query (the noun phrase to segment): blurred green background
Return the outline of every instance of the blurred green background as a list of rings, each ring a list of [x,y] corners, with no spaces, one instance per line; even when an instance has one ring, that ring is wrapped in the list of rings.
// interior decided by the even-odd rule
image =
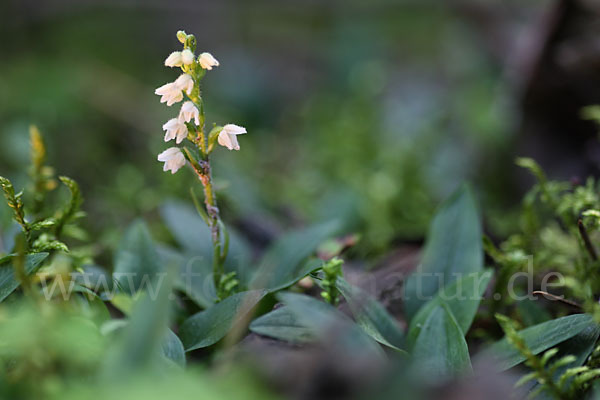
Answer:
[[[362,233],[360,256],[377,256],[394,244],[421,240],[435,206],[464,180],[474,181],[491,229],[502,233],[511,218],[494,213],[516,203],[514,186],[507,172],[512,168],[518,109],[506,66],[511,40],[544,9],[549,2],[483,1],[460,2],[371,0],[319,1],[306,0],[210,1],[1,0],[0,9],[0,172],[21,187],[28,167],[28,125],[36,123],[46,138],[51,166],[80,182],[86,201],[83,208],[90,214],[85,223],[102,244],[111,245],[130,221],[139,215],[154,223],[156,236],[166,235],[157,216],[157,208],[171,197],[190,201],[189,186],[199,186],[191,172],[183,170],[173,176],[164,172],[155,155],[169,146],[163,142],[162,124],[177,113],[179,107],[166,108],[153,93],[155,88],[176,78],[177,73],[162,64],[168,53],[181,47],[174,35],[179,28],[197,36],[199,51],[210,51],[222,64],[203,81],[208,123],[235,123],[248,128],[238,153],[219,148],[213,157],[224,217],[259,246],[287,227],[340,216],[350,229]],[[490,24],[478,12],[492,17]]]

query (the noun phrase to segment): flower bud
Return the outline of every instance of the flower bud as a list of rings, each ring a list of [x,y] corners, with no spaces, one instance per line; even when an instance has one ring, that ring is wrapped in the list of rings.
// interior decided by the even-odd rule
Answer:
[[[187,36],[187,34],[182,30],[181,30],[177,32],[177,39],[178,39],[180,43],[184,44],[186,40]]]

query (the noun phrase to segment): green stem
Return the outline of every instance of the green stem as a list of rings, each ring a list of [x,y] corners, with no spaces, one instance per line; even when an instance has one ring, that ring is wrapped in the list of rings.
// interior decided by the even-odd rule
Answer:
[[[217,200],[213,185],[211,168],[208,147],[208,138],[204,131],[205,119],[205,114],[202,99],[198,96],[194,96],[192,100],[199,110],[200,116],[200,124],[197,129],[197,133],[195,143],[199,148],[202,161],[198,164],[194,168],[204,188],[204,198],[208,226],[211,232],[211,237],[213,245],[213,277],[215,287],[220,299],[222,294],[221,284],[224,273],[224,264],[226,253],[221,245],[221,235],[219,210],[217,204]]]
[[[222,223],[220,219],[216,196],[213,185],[209,155],[208,138],[205,132],[205,113],[204,106],[200,91],[200,83],[205,74],[204,70],[194,63],[193,66],[185,66],[181,69],[192,76],[194,80],[194,88],[190,95],[184,92],[184,96],[194,103],[199,111],[199,124],[193,132],[188,124],[189,137],[199,150],[200,162],[195,159],[188,150],[184,148],[184,154],[192,166],[203,186],[204,192],[204,201],[206,212],[201,214],[210,229],[213,248],[213,279],[219,300],[223,297],[224,291],[222,285],[224,273],[224,262],[227,254],[228,238],[224,228],[225,244],[221,245],[221,231]],[[192,35],[187,35],[183,47],[194,52],[196,47],[196,38]]]

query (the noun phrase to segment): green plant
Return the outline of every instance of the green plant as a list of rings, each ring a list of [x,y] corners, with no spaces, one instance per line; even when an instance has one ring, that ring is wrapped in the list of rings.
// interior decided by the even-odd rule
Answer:
[[[335,257],[325,263],[322,268],[323,274],[323,278],[320,282],[322,289],[321,296],[324,300],[333,305],[337,305],[339,301],[339,293],[337,287],[337,282],[338,278],[342,277],[342,269],[343,261],[336,257]]]
[[[245,128],[232,124],[221,126],[214,125],[210,132],[205,131],[205,114],[201,88],[201,83],[207,71],[219,66],[219,62],[209,53],[205,52],[196,57],[196,37],[179,30],[177,37],[184,47],[182,51],[173,52],[165,61],[166,66],[180,68],[183,73],[174,82],[166,84],[156,90],[156,94],[161,96],[161,101],[170,106],[186,98],[178,117],[170,120],[162,126],[165,131],[164,141],[176,140],[177,145],[184,141],[194,146],[194,150],[187,147],[172,147],[159,154],[158,160],[164,162],[164,171],[170,170],[173,174],[184,165],[187,159],[204,188],[204,208],[197,206],[198,211],[210,229],[213,246],[213,276],[218,298],[223,299],[231,294],[237,285],[234,273],[225,274],[224,265],[229,249],[229,235],[220,217],[216,194],[213,182],[210,156],[217,143],[231,150],[240,150],[237,135],[247,133]]]
[[[534,398],[543,391],[547,392],[554,398],[558,400],[579,399],[581,395],[589,386],[590,382],[600,376],[600,369],[582,366],[567,368],[577,361],[577,357],[571,354],[562,356],[556,360],[559,349],[555,348],[545,351],[541,357],[533,353],[525,341],[516,330],[514,322],[508,317],[501,315],[495,315],[505,333],[509,343],[516,348],[525,359],[525,363],[532,371],[521,378],[515,385],[517,387],[522,386],[532,380],[536,380],[539,386],[529,393],[529,397]]]

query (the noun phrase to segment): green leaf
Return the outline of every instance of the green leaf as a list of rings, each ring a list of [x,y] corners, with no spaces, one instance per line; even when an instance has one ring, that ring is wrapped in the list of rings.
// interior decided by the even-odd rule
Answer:
[[[350,284],[341,277],[337,279],[336,285],[348,303],[353,314],[361,328],[374,339],[380,343],[392,348],[400,350],[403,345],[403,332],[397,320],[389,314],[383,305],[361,289]]]
[[[463,373],[472,371],[467,344],[462,331],[447,305],[442,304],[436,306],[429,314],[416,340],[413,350],[412,355],[420,371],[427,374],[428,379],[434,380],[459,375]]]
[[[195,209],[187,204],[174,201],[170,201],[161,208],[161,214],[167,226],[177,242],[181,247],[186,258],[191,258],[195,256],[199,256],[203,257],[208,265],[212,265],[213,250],[210,230],[206,224]],[[251,277],[250,262],[250,249],[244,240],[232,229],[228,228],[230,239],[228,256],[225,262],[225,268],[226,272],[230,272],[235,271],[239,280],[242,284],[247,285]]]
[[[533,353],[537,354],[571,338],[583,331],[585,329],[595,325],[590,315],[584,314],[576,314],[555,319],[524,329],[518,332]],[[481,356],[486,357],[490,357],[494,360],[494,364],[500,371],[505,370],[517,365],[525,360],[518,350],[513,347],[506,339],[501,339],[482,352]]]
[[[187,252],[194,254],[200,254],[212,257],[212,244],[210,230],[195,210],[187,204],[171,201],[163,206],[160,211],[163,218],[167,226],[179,245]]]
[[[92,290],[97,293],[110,293],[113,287],[113,277],[103,268],[96,265],[89,264],[81,267],[81,270],[72,274],[72,279],[77,283]]]
[[[190,351],[201,348],[210,346],[216,343],[224,337],[233,326],[241,322],[244,318],[252,309],[265,295],[267,291],[259,290],[238,293],[225,299],[221,302],[188,318],[181,326],[179,332],[183,344],[186,351]]]
[[[162,265],[169,266],[176,266],[179,272],[174,284],[175,289],[180,291],[202,308],[210,308],[217,300],[216,292],[212,276],[212,265],[204,257],[200,256],[185,255],[167,247],[158,245],[156,248]]]
[[[436,214],[430,227],[424,252],[421,263],[418,268],[407,280],[404,291],[405,311],[409,320],[413,318],[421,306],[434,297],[439,289],[455,280],[462,275],[481,271],[483,267],[483,258],[481,225],[475,200],[468,186],[464,186],[447,199]]]
[[[166,336],[163,341],[161,346],[163,355],[168,359],[172,361],[176,364],[182,367],[185,367],[186,361],[185,353],[183,345],[179,338],[172,330],[168,329]]]
[[[84,287],[80,286],[83,290],[79,293],[85,293],[81,295],[70,296],[70,300],[78,306],[82,314],[92,321],[98,326],[100,326],[111,319],[110,313],[105,303],[101,299]],[[72,291],[77,292],[77,284]]]
[[[115,378],[121,378],[135,371],[156,366],[164,349],[163,343],[167,334],[171,305],[170,296],[175,273],[171,270],[158,287],[157,293],[153,294],[149,291],[142,294],[140,300],[135,303],[127,326],[121,333],[120,337],[110,349],[105,359],[104,372],[105,376]]]
[[[285,292],[277,295],[278,299],[283,302],[296,317],[296,319],[301,325],[305,326],[313,332],[316,338],[326,341],[328,345],[330,344],[335,345],[344,351],[359,355],[383,357],[383,353],[379,345],[356,324],[348,317],[329,304],[308,296],[299,294]],[[331,336],[332,332],[335,332],[335,340]]]
[[[33,231],[41,230],[55,226],[57,222],[54,218],[50,218],[34,223],[30,224],[30,229]]]
[[[63,252],[68,253],[69,251],[68,247],[63,242],[55,240],[40,242],[36,241],[33,246],[33,250],[36,252],[48,252],[52,250],[62,251]]]
[[[83,198],[78,185],[74,180],[65,176],[60,176],[59,178],[63,184],[67,186],[71,194],[70,202],[65,206],[57,220],[54,228],[56,236],[59,238],[65,225],[76,218],[77,218],[77,214],[83,202]]]
[[[168,360],[181,367],[185,367],[186,363],[185,351],[184,351],[183,346],[179,338],[171,329],[167,329],[164,337],[160,345],[160,349],[159,353]],[[104,336],[111,335],[116,335],[123,332],[131,323],[126,319],[112,319],[108,318],[106,322],[102,326],[102,332]]]
[[[418,312],[411,321],[408,333],[408,349],[413,346],[422,328],[435,308],[443,304],[447,305],[464,336],[468,331],[474,319],[481,300],[492,276],[492,270],[487,270],[476,273],[472,273],[457,280],[445,287],[430,301],[420,308]]]
[[[263,288],[273,292],[290,286],[318,268],[317,262],[310,263],[303,263],[322,242],[333,235],[338,230],[338,222],[329,222],[306,228],[286,233],[274,243],[263,257],[249,287],[256,288]]]
[[[115,259],[115,265],[113,275],[114,279],[127,293],[132,294],[141,289],[148,289],[156,283],[158,276],[163,269],[158,265],[158,256],[151,237],[146,225],[143,221],[136,221],[130,227],[125,234],[117,251]]]
[[[250,330],[255,333],[265,336],[294,343],[302,343],[309,342],[314,340],[314,334],[312,330],[304,325],[298,322],[296,315],[287,307],[285,306],[274,310],[254,320],[250,325]]]
[[[558,360],[566,356],[571,355],[575,357],[574,361],[557,369],[553,375],[554,379],[558,381],[561,375],[569,369],[579,367],[583,365],[588,357],[594,349],[596,341],[600,335],[600,326],[596,325],[592,325],[585,328],[579,333],[557,346],[558,352],[553,360]],[[553,399],[546,392],[542,392],[534,398],[538,400],[547,399]],[[536,390],[538,385],[531,389],[532,391]]]
[[[0,302],[2,301],[18,288],[20,284],[14,274],[14,268],[9,262],[0,266]],[[25,259],[25,270],[28,275],[32,274],[39,268],[41,264],[47,257],[49,253],[38,253],[27,255]]]
[[[539,300],[525,299],[517,302],[517,309],[522,321],[525,326],[530,326],[545,322],[552,319],[550,314],[539,304],[541,303]]]

